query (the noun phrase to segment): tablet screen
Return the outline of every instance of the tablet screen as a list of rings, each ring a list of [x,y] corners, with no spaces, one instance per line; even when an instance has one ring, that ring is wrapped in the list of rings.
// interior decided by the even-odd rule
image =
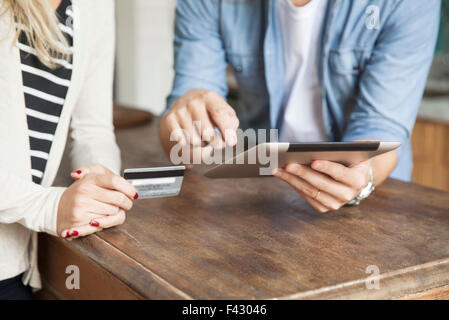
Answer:
[[[316,152],[337,151],[375,151],[379,149],[380,142],[322,142],[318,143],[290,143],[287,152]]]

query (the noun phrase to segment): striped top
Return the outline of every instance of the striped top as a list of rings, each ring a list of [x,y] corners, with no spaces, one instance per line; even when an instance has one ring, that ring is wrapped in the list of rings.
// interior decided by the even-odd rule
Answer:
[[[17,44],[20,50],[22,77],[30,146],[32,177],[33,182],[39,184],[41,183],[45,170],[52,143],[66,98],[72,74],[72,66],[71,62],[54,58],[53,61],[59,66],[55,69],[51,69],[42,64],[37,57],[34,49],[29,46],[25,34],[21,33]],[[73,16],[71,4],[71,0],[63,0],[57,11],[57,15],[60,22],[59,27],[67,39],[71,50],[73,47]]]

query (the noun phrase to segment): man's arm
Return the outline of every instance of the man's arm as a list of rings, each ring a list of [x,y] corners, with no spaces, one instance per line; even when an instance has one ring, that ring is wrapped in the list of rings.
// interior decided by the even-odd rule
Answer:
[[[404,144],[410,137],[421,101],[433,57],[438,30],[441,4],[440,0],[431,0],[426,2],[406,1],[400,2],[394,12],[388,18],[381,32],[375,49],[363,73],[360,84],[360,91],[355,109],[351,114],[349,123],[344,138],[345,142],[361,139],[374,139],[388,141],[400,141]],[[397,156],[386,154],[373,159],[371,165],[374,171],[376,185],[381,184],[391,173],[397,164]]]
[[[400,141],[405,144],[409,140],[416,118],[433,58],[435,45],[438,32],[441,4],[440,0],[423,1],[400,1],[392,13],[387,17],[378,39],[374,50],[361,77],[356,106],[351,115],[344,137],[344,141],[351,141],[363,139],[374,139],[386,141]],[[379,176],[376,180],[380,183],[388,177],[396,165],[396,161],[389,161],[389,156],[385,155],[378,159],[375,169]]]
[[[201,141],[209,141],[213,135],[220,141],[222,137],[217,137],[214,128],[218,127],[225,138],[227,128],[231,132],[238,128],[238,120],[232,108],[224,101],[227,93],[226,72],[227,64],[225,51],[220,33],[219,1],[213,0],[179,0],[177,4],[175,30],[175,78],[172,91],[167,100],[167,113],[163,116],[160,126],[160,136],[162,144],[167,154],[175,142],[182,142],[189,143],[193,146],[201,146]],[[198,133],[193,124],[194,122],[201,123],[201,129]],[[170,137],[175,138],[177,141],[170,141]]]
[[[403,143],[409,138],[414,125],[433,58],[439,24],[441,0],[415,1],[399,1],[396,9],[387,19],[380,34],[375,48],[361,77],[356,107],[351,114],[349,123],[344,137],[345,141],[371,138],[387,141],[396,141],[400,138]]]
[[[220,32],[219,1],[213,0],[179,0],[177,4],[176,13],[174,46],[175,56],[175,77],[172,91],[168,98],[167,107],[169,108],[174,101],[191,90],[196,89],[203,89],[215,92],[224,98],[227,94],[226,73],[227,64],[226,60],[226,56],[221,37]]]
[[[385,21],[371,57],[362,73],[359,85],[359,93],[356,98],[357,104],[351,115],[343,141],[370,140],[399,141],[407,142],[411,134],[424,90],[429,69],[432,62],[439,22],[441,0],[417,1],[404,1],[397,1],[397,6]],[[377,157],[352,168],[347,168],[336,163],[325,161],[315,161],[310,168],[298,165],[290,165],[284,170],[279,170],[274,174],[291,185],[316,209],[321,212],[336,210],[353,198],[367,185],[370,178],[369,171],[372,167],[375,185],[380,185],[391,173],[397,164],[398,153],[394,151]]]

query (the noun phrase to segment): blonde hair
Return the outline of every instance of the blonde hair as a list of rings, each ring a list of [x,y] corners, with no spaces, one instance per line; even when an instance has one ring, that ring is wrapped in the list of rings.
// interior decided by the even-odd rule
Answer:
[[[24,33],[30,47],[34,49],[39,60],[46,66],[50,68],[56,68],[57,65],[54,63],[52,58],[56,58],[65,60],[69,60],[71,54],[67,40],[58,26],[59,22],[55,13],[48,0],[4,0],[6,3],[6,11],[10,12],[14,18],[12,21],[17,23],[15,43],[23,32]]]

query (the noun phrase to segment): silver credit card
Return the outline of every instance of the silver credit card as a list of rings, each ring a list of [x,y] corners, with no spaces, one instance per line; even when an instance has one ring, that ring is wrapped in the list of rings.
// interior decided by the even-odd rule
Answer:
[[[140,199],[177,196],[181,190],[184,173],[187,167],[183,166],[172,166],[168,167],[143,168],[133,169],[124,169],[124,178],[130,182],[136,189]]]

